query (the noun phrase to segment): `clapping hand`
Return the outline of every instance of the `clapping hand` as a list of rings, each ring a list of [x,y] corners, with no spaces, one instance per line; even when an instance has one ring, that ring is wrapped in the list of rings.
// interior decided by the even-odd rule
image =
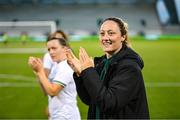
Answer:
[[[33,57],[29,57],[28,63],[31,68],[32,68],[35,73],[45,70],[43,68],[43,64],[40,58]]]
[[[82,71],[86,69],[86,68],[93,67],[94,67],[93,59],[90,57],[88,55],[84,48],[81,47],[79,51],[79,59],[75,56],[71,50],[68,51],[67,54],[68,63],[77,75],[80,75]]]
[[[79,51],[79,56],[81,67],[81,69],[82,71],[90,67],[94,67],[94,63],[92,57],[89,57],[89,56],[84,48],[81,47]]]
[[[81,67],[80,62],[76,56],[75,56],[71,50],[68,50],[66,55],[67,57],[68,64],[70,65],[70,66],[74,71],[77,75],[80,75],[81,71]]]

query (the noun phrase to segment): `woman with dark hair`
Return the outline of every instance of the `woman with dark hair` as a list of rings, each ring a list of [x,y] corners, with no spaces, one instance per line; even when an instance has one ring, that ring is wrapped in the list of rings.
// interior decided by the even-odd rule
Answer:
[[[45,54],[43,58],[43,64],[45,72],[47,77],[49,77],[47,76],[52,77],[50,76],[49,75],[50,71],[51,71],[51,67],[52,68],[55,63],[56,65],[56,62],[53,62],[53,61],[50,56],[48,52],[46,53]],[[48,36],[47,41],[52,38],[65,38],[63,39],[68,40],[68,38],[64,31],[60,30],[58,30]]]
[[[89,106],[88,119],[149,119],[149,115],[148,106],[145,89],[144,82],[141,70],[144,66],[143,62],[141,58],[135,51],[131,49],[130,43],[128,39],[128,32],[127,25],[124,21],[119,18],[106,18],[102,23],[100,27],[100,31],[99,36],[101,46],[105,54],[101,57],[96,57],[93,62],[92,59],[83,48],[80,48],[79,55],[79,60],[74,56],[72,52],[67,53],[68,58],[68,62],[71,67],[75,71],[74,76],[77,91],[80,98],[83,102]]]
[[[50,54],[47,52],[46,52],[43,57],[43,65],[45,72],[45,73],[48,78],[48,79],[52,79],[53,76],[54,78],[53,74],[50,74],[51,70],[57,63],[52,60]],[[49,34],[48,38],[47,36],[47,41],[48,41],[52,38],[65,38],[63,39],[68,40],[68,36],[66,34],[63,30],[57,30],[53,33]],[[46,111],[46,113],[49,118],[49,113],[48,108],[47,106],[45,113]],[[42,85],[40,84],[43,91],[46,96],[47,94],[44,89]]]
[[[48,103],[49,115],[50,113],[49,119],[56,120],[80,120],[80,116],[79,111],[77,105],[77,101],[76,99],[77,95],[76,88],[73,77],[73,71],[69,65],[68,66],[66,52],[70,47],[67,40],[66,40],[62,38],[49,38],[47,42],[47,46],[49,54],[50,55],[52,60],[58,64],[54,65],[50,72],[49,76],[51,76],[52,77],[47,77],[44,70],[43,63],[40,58],[32,57],[30,57],[28,63],[31,67],[34,72],[42,85],[45,91],[48,95]]]

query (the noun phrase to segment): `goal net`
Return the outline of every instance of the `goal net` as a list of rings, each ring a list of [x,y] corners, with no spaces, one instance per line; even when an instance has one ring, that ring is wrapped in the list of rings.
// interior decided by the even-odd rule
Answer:
[[[55,21],[13,21],[9,22],[5,21],[0,21],[0,32],[1,36],[5,33],[6,35],[7,33],[9,37],[17,37],[23,35],[21,34],[25,34],[32,38],[34,39],[32,40],[38,41],[42,41],[46,40],[46,38],[48,34],[53,32],[56,31],[56,25]]]

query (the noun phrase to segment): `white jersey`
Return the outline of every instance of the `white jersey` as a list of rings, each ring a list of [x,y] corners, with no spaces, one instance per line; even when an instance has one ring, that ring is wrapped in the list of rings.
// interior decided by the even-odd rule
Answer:
[[[69,65],[68,64],[66,60],[61,62],[56,65],[54,65],[52,70],[51,71],[50,75],[52,75],[53,73],[54,76],[50,81],[56,84],[59,84],[63,86],[64,88],[59,92],[57,96],[52,96],[54,97],[49,96],[49,107],[50,119],[61,120],[80,120],[80,116],[78,107],[77,106],[77,98],[76,100],[77,95],[76,88],[73,77],[73,71]]]
[[[50,55],[48,54],[50,53],[46,53],[43,58],[43,67],[50,70],[50,74],[48,75],[48,79],[51,80],[54,78],[55,75],[57,71],[57,63],[52,60]],[[51,81],[51,82],[52,82],[53,81]]]
[[[51,70],[53,66],[53,65],[56,63],[52,61],[54,60],[52,60],[50,55],[48,54],[50,53],[46,53],[43,58],[43,67],[47,69]]]

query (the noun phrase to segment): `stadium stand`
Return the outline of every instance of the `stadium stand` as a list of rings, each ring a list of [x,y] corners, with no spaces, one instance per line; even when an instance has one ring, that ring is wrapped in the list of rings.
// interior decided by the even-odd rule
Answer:
[[[1,7],[0,8],[0,21],[11,21],[15,19],[22,21],[39,21],[43,20],[47,21],[51,20],[56,21],[58,29],[62,29],[71,34],[81,33],[80,31],[84,31],[82,34],[89,32],[90,33],[96,33],[98,29],[98,24],[99,20],[107,17],[114,16],[120,17],[124,19],[129,25],[129,35],[144,34],[153,34],[158,35],[163,33],[162,28],[156,13],[155,6],[155,0],[110,0],[112,1],[106,0],[25,0],[27,1],[19,0],[1,0],[0,3]]]

